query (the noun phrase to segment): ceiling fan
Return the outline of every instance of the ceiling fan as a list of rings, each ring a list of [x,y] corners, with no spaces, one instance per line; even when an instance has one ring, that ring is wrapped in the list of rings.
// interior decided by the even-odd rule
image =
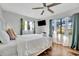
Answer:
[[[53,13],[55,12],[53,11],[49,8],[60,4],[62,3],[53,3],[49,5],[46,5],[46,3],[43,3],[43,7],[39,7],[33,8],[31,8],[35,10],[39,9],[43,9],[41,13],[41,15],[43,15],[45,11],[43,10],[46,9],[50,12]]]

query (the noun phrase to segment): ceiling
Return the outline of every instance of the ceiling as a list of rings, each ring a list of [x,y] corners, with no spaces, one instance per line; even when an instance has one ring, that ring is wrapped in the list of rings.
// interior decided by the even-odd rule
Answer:
[[[32,10],[32,8],[37,7],[42,7],[43,6],[42,3],[0,3],[1,7],[2,5],[3,10],[4,10],[16,13],[26,16],[38,19],[45,19],[51,16],[65,12],[69,10],[75,9],[75,8],[79,7],[79,4],[77,3],[63,3],[59,5],[49,8],[51,9],[55,12],[53,14],[51,13],[45,9],[45,13],[42,15],[39,14],[43,11],[41,9],[37,10]],[[47,5],[49,4],[48,2]]]

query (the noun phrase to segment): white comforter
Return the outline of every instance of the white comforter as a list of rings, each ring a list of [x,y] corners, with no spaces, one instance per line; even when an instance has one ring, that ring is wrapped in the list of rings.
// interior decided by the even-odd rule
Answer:
[[[46,48],[50,47],[50,39],[47,37],[43,37],[42,35],[38,34],[32,34],[34,35],[29,35],[17,36],[16,40],[12,41],[9,43],[5,45],[4,44],[2,45],[1,43],[0,48],[0,55],[4,56],[8,55],[9,56],[15,55],[16,56],[17,55],[22,56],[26,56],[31,55],[29,56],[33,55],[33,54],[38,52],[42,50],[42,49],[46,49]]]
[[[27,35],[23,36],[25,35],[19,37],[18,35],[17,39],[17,43],[18,51],[18,55],[32,55],[37,52],[42,50],[43,49],[47,48],[48,47],[50,43],[50,39],[48,37],[44,37],[38,34],[34,34],[36,35],[29,35],[25,36]]]
[[[14,56],[18,55],[17,50],[16,42],[17,41],[13,40],[12,41],[6,44],[0,44],[0,56]]]

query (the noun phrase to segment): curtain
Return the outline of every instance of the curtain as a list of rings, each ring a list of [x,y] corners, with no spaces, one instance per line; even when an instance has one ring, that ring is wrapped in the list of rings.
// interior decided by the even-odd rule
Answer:
[[[49,36],[52,37],[52,20],[50,20],[49,23]]]
[[[30,29],[30,24],[29,23],[31,22],[27,21],[27,27],[29,31]]]
[[[74,14],[72,17],[73,25],[73,30],[72,43],[71,48],[74,48],[72,49],[76,48],[76,50],[79,50],[79,13],[76,13],[78,14]]]
[[[72,19],[73,29],[72,39],[72,43],[71,48],[75,48],[75,42],[74,44],[75,40],[75,24],[76,26],[74,18],[72,15]]]
[[[20,25],[21,23],[20,28],[20,35],[23,35],[23,26],[24,28],[23,23],[24,25],[23,20],[21,17],[20,21]]]
[[[34,23],[34,29],[33,33],[35,34],[35,20]]]

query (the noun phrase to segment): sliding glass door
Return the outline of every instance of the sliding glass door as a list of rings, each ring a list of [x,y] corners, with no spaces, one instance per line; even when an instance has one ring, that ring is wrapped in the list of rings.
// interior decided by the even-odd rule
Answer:
[[[64,46],[70,46],[71,45],[72,33],[72,21],[71,17],[64,17],[66,18],[62,18],[62,23],[61,21],[62,27],[61,26],[62,30],[62,36],[61,34],[62,38],[63,42],[62,42]]]
[[[65,46],[70,46],[71,45],[70,42],[71,44],[72,34],[72,22],[71,17],[67,17],[63,18],[57,19],[52,20],[52,25],[53,31],[52,29],[53,33],[53,38],[54,42],[59,43],[57,44],[61,44]]]

